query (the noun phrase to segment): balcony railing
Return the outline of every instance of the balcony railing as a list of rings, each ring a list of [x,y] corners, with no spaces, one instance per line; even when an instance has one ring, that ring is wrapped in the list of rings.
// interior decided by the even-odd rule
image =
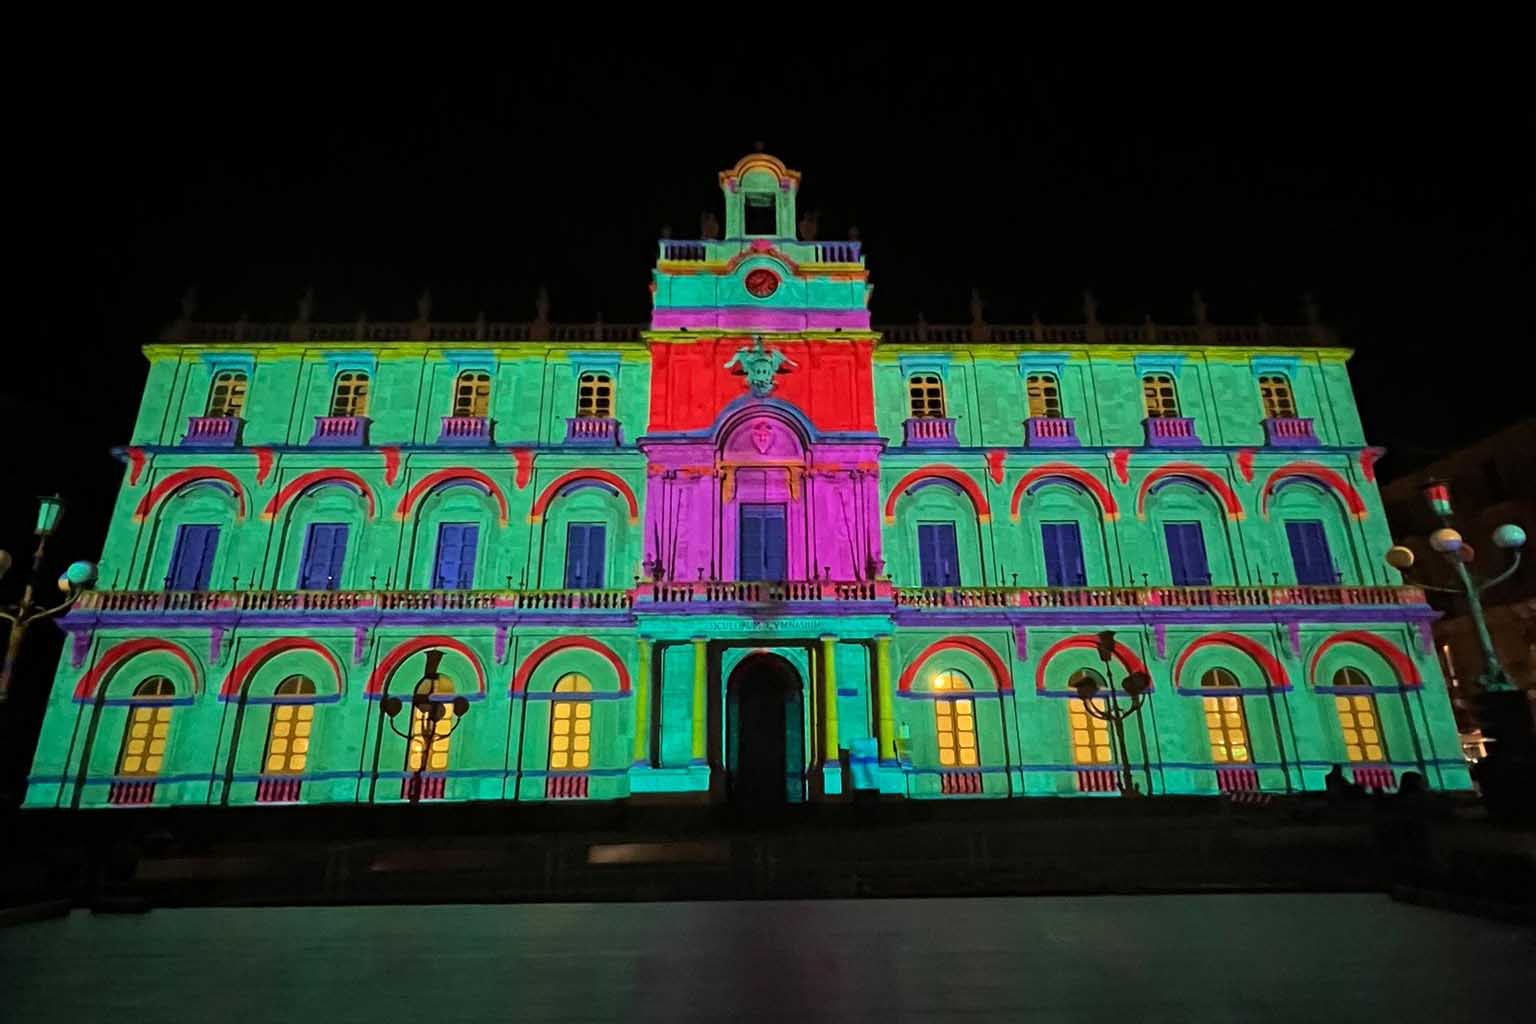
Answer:
[[[662,240],[660,244],[660,258],[665,261],[676,262],[703,262],[707,260],[708,246],[705,241],[684,241]]]
[[[309,443],[313,446],[357,447],[367,444],[368,417],[358,416],[316,416],[315,421],[315,429]]]
[[[860,263],[861,257],[861,242],[844,241],[846,242],[814,242],[817,263],[833,263],[856,264]]]
[[[1276,447],[1314,447],[1318,444],[1313,418],[1268,418],[1263,421],[1267,444]]]
[[[909,418],[904,423],[904,443],[908,445],[953,445],[955,441],[955,420],[951,418]]]
[[[240,417],[218,417],[194,416],[189,418],[187,432],[182,442],[183,446],[212,447],[233,447],[238,445],[243,422]]]
[[[634,588],[525,590],[216,591],[89,591],[80,596],[71,614],[123,615],[237,612],[243,614],[298,614],[359,612],[397,613],[459,611],[500,612],[630,612],[633,608],[701,604],[757,606],[791,603],[893,603],[897,608],[917,610],[1155,608],[1183,609],[1332,606],[1427,606],[1424,590],[1411,586],[995,587],[895,587],[888,581],[702,581],[643,582]]]
[[[466,446],[480,446],[492,444],[492,420],[482,416],[445,416],[442,420],[442,428],[438,443],[443,445]]]
[[[1197,447],[1202,444],[1195,431],[1194,419],[1185,417],[1150,417],[1144,420],[1146,435],[1146,445],[1153,447]]]
[[[566,444],[614,447],[621,443],[620,428],[618,419],[591,417],[572,417],[567,419]]]
[[[1047,417],[1031,417],[1024,421],[1027,447],[1077,447],[1081,444],[1075,434],[1075,418]]]

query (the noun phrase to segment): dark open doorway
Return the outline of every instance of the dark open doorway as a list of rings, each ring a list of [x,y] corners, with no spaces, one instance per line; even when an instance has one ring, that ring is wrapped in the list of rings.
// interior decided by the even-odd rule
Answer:
[[[768,653],[756,653],[743,660],[732,673],[727,686],[726,757],[729,799],[738,806],[761,808],[803,802],[805,793],[804,709],[802,684],[797,670],[783,657]]]

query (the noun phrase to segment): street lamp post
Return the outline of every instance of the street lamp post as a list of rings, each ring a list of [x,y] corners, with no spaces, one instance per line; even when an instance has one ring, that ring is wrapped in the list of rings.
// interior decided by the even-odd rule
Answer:
[[[88,561],[77,561],[69,565],[58,581],[59,588],[67,595],[65,600],[55,606],[40,608],[34,602],[36,577],[43,560],[47,539],[55,532],[64,510],[64,503],[58,495],[38,497],[39,510],[34,533],[38,539],[29,573],[20,599],[16,604],[0,607],[0,618],[10,622],[10,631],[3,662],[0,666],[0,702],[7,700],[11,681],[27,630],[34,622],[57,615],[71,607],[83,592],[93,586],[97,577],[97,565]],[[0,549],[0,577],[4,576],[13,564],[12,555]]]
[[[423,748],[411,784],[409,800],[413,805],[419,804],[423,786],[423,775],[430,761],[433,747],[438,734],[438,722],[452,711],[453,719],[442,738],[450,737],[469,710],[469,702],[464,696],[456,696],[451,703],[431,699],[439,675],[439,667],[444,655],[442,651],[434,649],[427,652],[425,672],[421,680],[415,686],[411,701],[413,720],[416,714],[421,714]],[[381,708],[389,723],[391,730],[407,741],[407,756],[409,757],[411,737],[409,725],[404,732],[395,723],[404,703],[397,697],[390,695],[381,702]]]
[[[1123,688],[1129,699],[1129,705],[1121,705],[1110,666],[1115,650],[1115,633],[1107,630],[1097,634],[1096,641],[1097,652],[1104,665],[1104,677],[1108,684],[1108,692],[1101,705],[1095,704],[1099,689],[1097,681],[1089,674],[1085,674],[1075,685],[1078,697],[1082,702],[1086,713],[1097,720],[1109,722],[1113,730],[1121,764],[1121,792],[1123,796],[1133,796],[1134,789],[1123,723],[1141,709],[1151,682],[1149,675],[1143,671],[1131,672],[1123,682]]]
[[[1473,548],[1451,524],[1453,511],[1448,484],[1433,478],[1423,485],[1421,492],[1442,526],[1428,536],[1429,547],[1444,558],[1456,577],[1458,587],[1434,586],[1413,578],[1413,583],[1426,589],[1463,596],[1484,661],[1477,704],[1479,723],[1485,737],[1493,741],[1493,748],[1478,780],[1493,802],[1503,802],[1506,795],[1519,797],[1518,791],[1524,786],[1520,778],[1536,758],[1536,729],[1526,697],[1509,676],[1500,659],[1488,626],[1481,598],[1484,592],[1508,580],[1519,569],[1526,533],[1520,526],[1508,523],[1496,527],[1491,536],[1494,546],[1512,553],[1509,566],[1493,578],[1476,578],[1468,568],[1476,556]],[[1386,562],[1408,578],[1416,557],[1408,547],[1394,546],[1385,554]],[[1532,795],[1526,791],[1522,798],[1529,804]]]

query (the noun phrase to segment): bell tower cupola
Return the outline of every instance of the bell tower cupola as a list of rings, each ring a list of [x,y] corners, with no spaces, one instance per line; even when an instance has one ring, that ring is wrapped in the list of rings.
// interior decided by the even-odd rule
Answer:
[[[800,180],[800,173],[790,169],[776,157],[762,152],[760,143],[757,150],[738,161],[734,167],[719,174],[719,183],[725,199],[725,241],[746,241],[756,239],[794,240],[796,230],[796,198]]]

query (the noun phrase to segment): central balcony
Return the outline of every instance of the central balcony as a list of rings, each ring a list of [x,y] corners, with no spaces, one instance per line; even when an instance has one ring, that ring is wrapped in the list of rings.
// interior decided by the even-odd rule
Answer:
[[[492,442],[492,433],[493,421],[487,417],[479,416],[445,416],[442,420],[442,426],[438,444],[457,446],[489,446]]]
[[[1313,418],[1268,418],[1263,421],[1267,444],[1273,447],[1316,447],[1319,443],[1314,428]]]
[[[187,432],[182,442],[183,446],[198,447],[234,447],[238,445],[243,422],[240,417],[218,417],[194,416],[189,418]]]
[[[1024,421],[1027,446],[1033,448],[1051,448],[1080,447],[1080,442],[1075,434],[1075,418],[1045,417],[1032,417]]]
[[[910,418],[904,421],[904,444],[911,446],[951,446],[955,444],[955,420],[951,418]]]
[[[1194,419],[1185,417],[1150,417],[1144,420],[1146,435],[1146,445],[1150,447],[1199,447],[1201,442],[1195,431]]]
[[[315,421],[315,430],[308,444],[319,447],[360,447],[366,445],[369,418],[361,416],[316,416]]]
[[[566,444],[615,447],[621,443],[621,437],[619,421],[612,418],[584,417],[571,417],[566,419],[567,425],[565,440]]]

